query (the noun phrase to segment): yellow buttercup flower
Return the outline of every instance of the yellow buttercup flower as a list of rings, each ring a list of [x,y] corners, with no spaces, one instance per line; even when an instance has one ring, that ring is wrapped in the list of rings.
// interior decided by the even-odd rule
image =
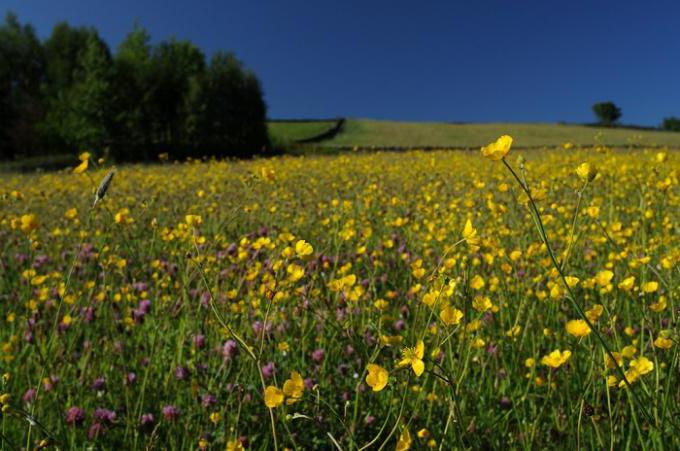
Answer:
[[[29,214],[21,216],[20,221],[20,228],[23,232],[27,234],[36,229],[39,225],[36,214]]]
[[[314,250],[310,244],[304,240],[299,240],[295,245],[295,252],[299,258],[305,258],[313,254]]]
[[[658,282],[654,281],[649,282],[645,283],[641,286],[643,292],[648,294],[656,292],[658,289]]]
[[[631,384],[642,376],[651,372],[654,368],[654,363],[645,357],[641,355],[639,358],[631,361],[629,365],[629,369],[625,373],[626,378]],[[625,381],[621,380],[619,383],[619,388],[622,388],[626,386]]]
[[[622,290],[623,291],[629,291],[633,289],[635,285],[635,276],[626,277],[623,281],[618,284],[618,288]]]
[[[571,320],[566,323],[565,328],[569,334],[579,338],[589,335],[591,333],[591,329],[584,320],[580,319],[576,320]]]
[[[409,430],[406,426],[402,431],[396,445],[396,451],[406,451],[410,449],[412,444],[412,438]]]
[[[73,173],[77,174],[81,174],[85,172],[88,168],[88,166],[89,164],[87,159],[84,159],[79,165],[73,169]]]
[[[287,397],[292,398],[287,400],[287,404],[291,404],[295,402],[301,398],[303,394],[305,386],[304,385],[304,381],[301,376],[297,371],[293,371],[290,378],[284,382],[283,388],[283,392]]]
[[[541,359],[541,364],[548,366],[552,368],[558,368],[568,361],[572,354],[570,350],[560,351],[559,349],[553,351],[549,354],[545,356]]]
[[[594,180],[597,175],[597,170],[588,163],[583,163],[577,167],[576,172],[579,178],[584,181],[590,181]]]
[[[227,442],[227,444],[226,451],[244,451],[244,448],[242,443],[238,440],[231,440]]]
[[[495,161],[503,159],[509,152],[512,145],[513,139],[510,135],[503,135],[494,142],[486,146],[481,148],[482,155],[490,159]]]
[[[479,249],[479,244],[480,240],[477,234],[477,230],[473,227],[470,219],[468,219],[465,224],[462,234],[467,243],[471,248],[473,252]]]
[[[366,377],[366,382],[375,392],[380,391],[387,385],[389,377],[388,371],[382,367],[376,364],[368,364],[367,367],[368,373]]]
[[[185,221],[187,225],[191,227],[201,225],[203,221],[201,216],[199,215],[195,215],[191,214],[185,216]]]
[[[264,397],[265,405],[269,408],[275,408],[283,404],[284,400],[284,394],[282,390],[274,386],[268,386],[265,390]]]
[[[598,273],[595,278],[598,285],[603,286],[607,286],[611,281],[614,275],[615,274],[611,271],[609,270],[605,270]]]
[[[423,340],[419,340],[414,348],[407,347],[402,349],[402,360],[398,362],[398,366],[402,367],[411,366],[416,376],[420,376],[424,372],[425,366],[423,361],[424,353],[424,344]]]
[[[440,313],[440,317],[444,324],[448,326],[456,325],[460,323],[460,322],[463,317],[463,312],[455,308],[449,306],[445,306]]]

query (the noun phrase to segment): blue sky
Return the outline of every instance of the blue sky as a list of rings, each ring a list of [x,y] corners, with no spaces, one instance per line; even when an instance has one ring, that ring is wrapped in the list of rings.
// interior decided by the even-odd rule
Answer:
[[[500,121],[547,122],[592,122],[591,104],[601,100],[614,100],[623,110],[622,122],[656,126],[666,115],[680,116],[680,32],[680,2],[674,1],[461,1],[312,1],[126,0],[2,0],[0,7],[16,12],[22,22],[30,22],[44,38],[57,21],[65,20],[74,25],[94,25],[114,50],[137,19],[150,33],[155,42],[173,36],[192,40],[209,55],[217,49],[233,50],[262,80],[271,118],[364,117],[383,119],[482,122]]]

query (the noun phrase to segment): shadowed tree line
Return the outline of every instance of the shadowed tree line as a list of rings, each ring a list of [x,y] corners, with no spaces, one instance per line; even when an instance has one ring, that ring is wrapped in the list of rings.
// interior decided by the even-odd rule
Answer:
[[[57,24],[45,40],[39,40],[32,26],[20,23],[15,14],[9,13],[0,27],[0,158],[5,160],[43,155],[74,153],[87,150],[121,161],[142,161],[154,159],[162,152],[177,158],[211,155],[224,156],[247,156],[260,152],[267,147],[266,108],[259,79],[231,53],[216,52],[207,63],[204,53],[191,42],[172,38],[152,46],[146,29],[136,25],[113,54],[94,28],[69,26],[66,22]]]

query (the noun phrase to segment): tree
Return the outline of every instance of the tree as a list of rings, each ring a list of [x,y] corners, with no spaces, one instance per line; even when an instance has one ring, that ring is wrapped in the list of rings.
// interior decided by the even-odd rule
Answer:
[[[113,157],[118,160],[148,160],[154,156],[151,152],[151,130],[152,99],[153,87],[151,79],[151,71],[152,67],[150,37],[146,30],[136,23],[133,31],[129,33],[119,47],[114,58],[113,97],[113,134],[115,141],[112,146]]]
[[[239,60],[231,53],[217,52],[212,58],[204,76],[201,80],[200,92],[197,97],[198,104],[193,109],[198,112],[197,123],[197,132],[201,149],[216,154],[242,156],[251,155],[258,152],[268,144],[266,124],[266,106],[259,81],[252,72],[246,71]]]
[[[44,57],[41,45],[30,25],[21,26],[16,15],[9,13],[0,27],[0,159],[11,159],[17,154],[31,155],[39,152],[40,144],[34,129],[35,124],[43,115],[43,107],[40,92],[40,86],[43,80],[44,66]]]
[[[50,107],[42,128],[60,140],[68,151],[77,152],[87,149],[102,151],[110,142],[111,114],[112,110],[111,95],[111,60],[108,48],[96,34],[90,34],[87,39],[85,48],[80,52],[71,76],[71,85],[59,87],[51,99]]]
[[[598,120],[599,124],[603,125],[608,126],[615,124],[622,115],[621,109],[612,102],[610,101],[593,104],[592,109]]]
[[[672,131],[680,131],[680,118],[675,117],[671,116],[673,117],[664,118],[661,127],[663,130]]]
[[[188,41],[181,41],[170,39],[159,44],[153,51],[151,62],[151,69],[149,89],[151,138],[157,152],[169,152],[178,156],[185,156],[187,147],[192,146],[195,128],[190,109],[193,102],[191,98],[196,92],[196,88],[205,68],[205,61],[203,53],[194,45]]]

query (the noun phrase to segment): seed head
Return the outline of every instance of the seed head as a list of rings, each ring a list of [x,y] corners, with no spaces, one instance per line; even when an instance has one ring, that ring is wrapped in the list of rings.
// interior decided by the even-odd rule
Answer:
[[[93,206],[95,206],[99,201],[103,199],[115,174],[115,169],[108,172],[107,174],[102,180],[95,194],[95,200]]]

